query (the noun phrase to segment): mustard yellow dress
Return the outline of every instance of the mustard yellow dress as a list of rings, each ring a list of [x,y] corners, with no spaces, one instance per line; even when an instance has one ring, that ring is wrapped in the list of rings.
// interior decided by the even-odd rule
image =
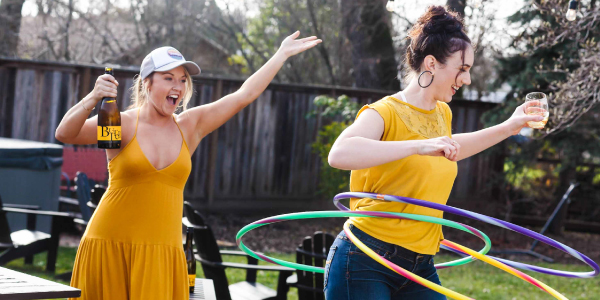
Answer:
[[[187,144],[184,138],[179,155],[173,163],[161,170],[157,170],[144,155],[136,139],[138,121],[136,119],[136,130],[132,139],[121,152],[109,162],[109,185],[90,221],[79,245],[72,275],[71,286],[82,290],[81,300],[109,299],[114,300],[128,299],[133,300],[142,300],[189,299],[189,294],[186,262],[182,244],[182,233],[183,190],[191,169],[191,158]]]

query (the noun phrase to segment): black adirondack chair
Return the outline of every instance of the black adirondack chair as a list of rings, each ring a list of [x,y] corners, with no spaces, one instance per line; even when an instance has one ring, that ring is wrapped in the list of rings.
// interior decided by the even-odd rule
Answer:
[[[76,212],[75,215],[76,216],[75,223],[81,224],[86,226],[90,219],[93,213],[93,211],[89,204],[90,202],[97,206],[97,203],[92,195],[93,191],[90,187],[93,183],[93,181],[88,179],[87,175],[82,172],[77,172],[76,179],[76,199],[67,197],[59,197],[59,211]],[[105,190],[101,185],[96,194],[103,193]]]
[[[92,209],[88,206],[88,202],[92,200],[91,193],[90,182],[86,174],[82,172],[78,172],[76,178],[76,184],[77,188],[76,190],[77,198],[81,215],[81,219],[87,224],[89,221],[93,213]]]
[[[43,252],[47,252],[47,256],[46,271],[55,272],[56,261],[60,234],[61,230],[67,222],[73,222],[74,214],[70,213],[38,210],[37,206],[9,204],[3,204],[0,195],[0,265],[4,265],[12,260],[20,258],[25,258],[25,263],[30,264],[33,262],[33,255]],[[27,229],[11,232],[8,221],[6,217],[6,213],[17,213],[26,215],[27,219]],[[36,226],[37,216],[49,216],[52,218],[50,234],[42,232],[36,230]]]
[[[320,267],[324,266],[329,250],[335,239],[333,235],[319,231],[314,233],[314,235],[305,237],[303,241],[296,250],[296,263]],[[295,275],[289,277],[287,280],[288,285],[298,288],[298,300],[324,300],[323,284],[324,280],[323,274],[297,270]]]
[[[62,207],[69,207],[68,210],[71,211],[74,206],[78,207],[79,212],[75,214],[74,223],[82,225],[85,229],[93,213],[92,209],[88,206],[88,202],[92,201],[92,196],[90,186],[90,181],[85,173],[81,172],[77,172],[76,179],[76,191],[77,199],[75,199],[64,197],[60,197],[60,200]],[[55,278],[66,281],[70,281],[72,274],[72,270],[55,276]]]
[[[102,197],[106,191],[107,189],[107,187],[99,184],[95,184],[93,188],[91,190],[91,197],[90,202],[91,202],[93,206],[97,206],[99,203]]]
[[[284,280],[293,273],[295,269],[277,266],[259,266],[256,259],[247,255],[243,251],[220,250],[218,246],[212,230],[198,211],[194,210],[188,202],[184,202],[184,225],[194,228],[194,240],[197,251],[196,258],[201,264],[206,278],[213,280],[217,299],[221,300],[252,299],[261,299],[265,300],[286,299],[289,287]],[[279,272],[277,291],[271,289],[261,284],[256,282],[256,274],[258,270]],[[246,281],[236,283],[229,286],[225,271],[226,268],[238,268],[246,270]],[[233,255],[246,256],[248,260],[247,264],[223,262],[222,255]]]

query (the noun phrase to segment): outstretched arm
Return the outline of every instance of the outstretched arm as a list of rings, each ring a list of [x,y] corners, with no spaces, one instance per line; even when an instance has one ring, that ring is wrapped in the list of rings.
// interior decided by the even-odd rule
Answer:
[[[448,160],[455,161],[457,156],[460,152],[460,148],[452,142],[450,138],[446,136],[438,138],[422,140],[384,141],[380,140],[384,132],[384,120],[375,109],[367,109],[360,114],[356,121],[342,132],[335,142],[331,149],[328,157],[328,161],[331,167],[344,170],[356,170],[368,168],[380,165],[414,155],[445,156]]]
[[[460,152],[458,156],[458,161],[474,155],[498,143],[511,136],[519,133],[524,127],[528,127],[527,122],[532,121],[539,121],[543,120],[543,116],[530,115],[526,115],[525,111],[528,106],[537,104],[533,101],[518,106],[512,116],[504,122],[498,125],[470,133],[454,134],[452,138],[460,144]]]
[[[322,42],[314,36],[296,40],[300,33],[298,31],[289,36],[282,42],[281,46],[272,58],[255,73],[245,81],[239,90],[220,99],[212,103],[200,106],[190,109],[186,112],[195,126],[195,131],[200,139],[215,130],[245,107],[254,101],[266,88],[283,65],[287,58],[311,48]]]

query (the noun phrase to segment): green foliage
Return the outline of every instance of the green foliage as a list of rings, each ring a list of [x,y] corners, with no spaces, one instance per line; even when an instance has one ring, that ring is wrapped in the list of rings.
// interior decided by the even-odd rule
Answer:
[[[258,13],[244,20],[234,20],[239,23],[237,27],[245,29],[237,34],[237,41],[243,55],[247,73],[258,69],[276,52],[284,38],[298,30],[301,38],[315,35],[327,43],[323,43],[313,50],[302,53],[287,61],[285,66],[278,73],[276,80],[287,82],[350,85],[354,82],[350,69],[352,68],[352,55],[348,46],[344,43],[345,37],[341,32],[342,18],[339,0],[302,1],[290,0],[264,0],[256,2]]]
[[[324,95],[319,95],[314,100],[314,104],[318,107],[323,108],[323,112],[313,111],[309,114],[309,117],[315,116],[319,113],[322,117],[331,118],[341,117],[344,122],[353,120],[357,113],[359,109],[358,103],[352,101],[348,96],[344,95],[339,96],[337,99]]]
[[[240,66],[240,72],[245,74],[249,72],[246,61],[245,60],[241,55],[234,54],[227,58],[229,66]]]
[[[331,167],[328,163],[328,156],[333,144],[339,135],[350,125],[349,122],[333,122],[330,124],[325,126],[319,131],[316,142],[312,146],[313,150],[318,154],[322,162],[319,174],[319,193],[328,199],[341,192],[348,191],[349,189],[350,172]]]
[[[322,163],[319,176],[319,193],[325,198],[331,198],[338,193],[348,191],[349,187],[350,172],[348,171],[332,168],[328,163],[328,156],[332,146],[339,135],[351,124],[359,109],[359,105],[351,100],[348,96],[344,95],[340,96],[336,99],[322,94],[314,99],[314,103],[317,107],[317,110],[310,112],[307,117],[313,117],[320,116],[328,120],[335,120],[324,126],[320,129],[316,140],[312,145],[313,151],[318,154],[321,159]]]

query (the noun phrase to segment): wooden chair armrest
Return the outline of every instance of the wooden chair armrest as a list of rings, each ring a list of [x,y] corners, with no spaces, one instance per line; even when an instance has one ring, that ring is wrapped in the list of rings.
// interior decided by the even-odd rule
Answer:
[[[310,252],[300,248],[297,248],[296,251],[298,253],[304,254],[315,258],[327,259],[327,255],[320,253],[318,253]]]
[[[63,203],[76,206],[79,207],[79,201],[77,199],[73,198],[66,197],[62,196],[59,197],[59,202],[62,203]]]
[[[61,212],[50,211],[34,210],[15,208],[6,207],[2,207],[1,209],[6,212],[29,214],[41,215],[45,216],[58,217],[75,218],[75,214],[71,213]]]
[[[300,284],[295,284],[295,286],[296,288],[314,293],[323,293],[323,291],[322,289],[318,289],[314,287],[310,286],[308,286]]]
[[[3,204],[3,207],[12,208],[16,208],[34,210],[39,210],[40,208],[40,206],[34,205],[16,204],[10,204],[7,203]]]
[[[74,222],[78,224],[80,224],[86,226],[87,226],[88,222],[89,221],[86,221],[80,218],[76,217],[75,219],[74,217]]]
[[[183,217],[182,220],[182,224],[187,227],[189,228],[202,229],[206,229],[206,226],[193,225],[187,218],[188,217]]]
[[[232,250],[220,250],[221,255],[225,255],[240,256],[249,256],[248,254],[242,251]]]
[[[209,261],[202,259],[199,255],[195,255],[196,260],[200,262],[214,267],[225,268],[235,268],[253,270],[269,271],[286,272],[293,272],[296,270],[291,268],[279,266],[275,266],[253,265],[237,263],[224,262],[220,263]]]

